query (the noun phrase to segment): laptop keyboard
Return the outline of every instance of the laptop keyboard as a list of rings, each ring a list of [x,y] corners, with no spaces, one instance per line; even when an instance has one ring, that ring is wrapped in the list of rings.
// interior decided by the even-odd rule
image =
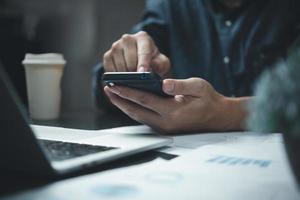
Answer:
[[[69,159],[87,155],[111,150],[116,149],[118,149],[114,147],[98,146],[84,144],[72,143],[59,141],[45,140],[38,140],[41,146],[46,150],[47,154],[52,161],[61,161]]]

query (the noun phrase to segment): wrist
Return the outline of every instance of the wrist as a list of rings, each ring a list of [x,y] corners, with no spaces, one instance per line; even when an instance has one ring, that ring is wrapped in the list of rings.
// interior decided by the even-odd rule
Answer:
[[[248,114],[247,111],[247,105],[251,98],[252,97],[241,97],[237,98],[227,97],[222,97],[220,102],[221,102],[220,110],[218,115],[219,117],[218,123],[219,125],[218,129],[221,131],[231,131],[244,130],[244,126],[245,118],[246,120]]]

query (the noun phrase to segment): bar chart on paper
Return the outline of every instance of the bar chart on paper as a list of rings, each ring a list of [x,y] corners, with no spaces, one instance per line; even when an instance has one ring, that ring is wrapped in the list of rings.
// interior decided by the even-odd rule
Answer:
[[[205,161],[207,162],[206,163],[216,164],[223,165],[233,166],[237,165],[242,166],[256,166],[262,168],[266,168],[271,165],[272,161],[270,160],[256,159],[250,158],[238,157],[223,155],[217,155]]]

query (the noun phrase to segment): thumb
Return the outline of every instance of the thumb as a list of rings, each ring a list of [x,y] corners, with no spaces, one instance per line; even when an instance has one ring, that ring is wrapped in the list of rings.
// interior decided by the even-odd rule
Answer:
[[[186,95],[200,97],[203,92],[203,89],[206,88],[207,84],[208,84],[205,80],[198,78],[192,78],[188,79],[184,79],[180,80],[176,79],[165,79],[163,82],[163,91],[166,93],[170,95]]]

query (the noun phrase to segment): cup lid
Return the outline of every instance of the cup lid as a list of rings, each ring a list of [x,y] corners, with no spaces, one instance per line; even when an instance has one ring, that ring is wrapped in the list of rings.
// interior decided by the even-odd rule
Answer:
[[[23,60],[22,64],[60,64],[64,65],[66,64],[66,60],[64,58],[62,54],[54,53],[39,54],[35,54],[27,53],[25,56],[24,60]]]

